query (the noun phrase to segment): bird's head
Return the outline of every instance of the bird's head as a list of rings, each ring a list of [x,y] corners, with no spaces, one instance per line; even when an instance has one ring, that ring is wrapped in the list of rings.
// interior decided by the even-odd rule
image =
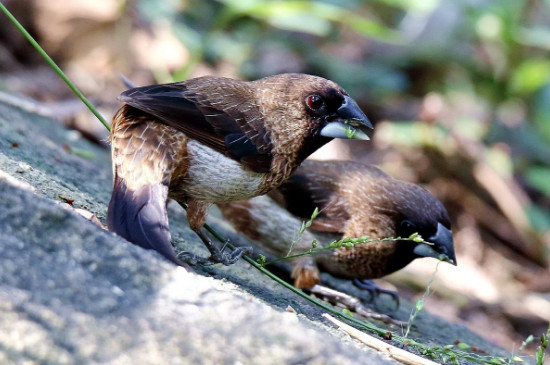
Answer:
[[[448,214],[442,203],[425,189],[415,184],[392,179],[384,181],[383,196],[386,204],[380,204],[378,213],[388,216],[394,227],[394,236],[406,238],[417,232],[422,238],[424,242],[415,242],[407,240],[400,243],[401,247],[406,247],[411,249],[414,258],[429,257],[437,258],[455,265],[457,264],[454,248],[452,231]]]
[[[318,131],[321,136],[331,138],[351,139],[370,140],[366,132],[373,127],[371,123],[355,101],[341,88],[332,82],[325,80],[326,82],[316,88],[310,88],[305,90],[302,94],[302,100],[306,114],[312,119],[320,122]]]
[[[294,137],[298,133],[302,134],[303,150],[300,154],[304,158],[322,145],[334,138],[368,140],[367,132],[374,127],[354,100],[348,95],[346,91],[334,82],[320,77],[303,74],[282,74],[265,78],[254,82],[260,86],[260,102],[265,115],[275,116],[273,124],[278,124],[277,131],[283,131],[287,133],[272,133],[272,138],[278,138],[282,141],[279,145],[283,146],[285,141],[296,140],[289,135]],[[270,130],[275,130],[273,125]]]

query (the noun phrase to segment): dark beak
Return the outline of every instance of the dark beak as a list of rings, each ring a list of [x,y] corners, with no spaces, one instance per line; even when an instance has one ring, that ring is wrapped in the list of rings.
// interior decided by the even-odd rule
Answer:
[[[366,133],[369,129],[374,129],[371,123],[353,99],[346,95],[343,103],[338,109],[333,120],[332,120],[321,130],[320,134],[326,137],[348,139],[353,139],[368,140],[370,139]]]
[[[456,266],[457,264],[454,248],[452,231],[444,226],[440,223],[438,223],[437,230],[434,235],[426,239],[426,242],[434,244],[432,245],[421,243],[415,247],[414,251],[418,256],[425,257],[434,257],[452,264]]]

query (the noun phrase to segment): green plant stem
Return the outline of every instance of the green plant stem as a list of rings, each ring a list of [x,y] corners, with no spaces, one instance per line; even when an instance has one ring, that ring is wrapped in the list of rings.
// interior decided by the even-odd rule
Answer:
[[[379,335],[385,335],[387,331],[376,326],[374,324],[359,320],[355,318],[337,310],[330,306],[316,299],[299,289],[288,283],[264,268],[264,267],[245,254],[242,258],[255,268],[289,290],[312,303],[322,308],[328,312],[350,324],[353,324],[362,329],[377,333]],[[434,354],[445,356],[452,356],[481,363],[490,364],[494,364],[495,357],[487,356],[477,356],[461,351],[446,349],[442,347],[432,347],[402,336],[391,334],[394,340],[414,347],[425,355]],[[207,224],[203,227],[210,233],[220,242],[226,242],[226,240]],[[236,247],[229,242],[228,247],[233,249]]]
[[[340,240],[333,241],[325,247],[316,248],[312,248],[306,251],[299,253],[276,258],[261,264],[262,266],[266,266],[278,262],[292,259],[304,256],[311,255],[344,247],[346,248],[350,248],[360,244],[369,244],[375,242],[398,241],[409,241],[419,243],[424,243],[429,245],[433,245],[433,243],[427,242],[422,240],[418,240],[417,236],[413,235],[407,238],[401,237],[375,238],[362,237],[354,238],[347,238]]]
[[[255,268],[281,285],[318,306],[319,306],[338,317],[352,322],[367,328],[380,334],[384,334],[386,331],[377,327],[358,320],[335,310],[333,307],[329,306],[324,303],[317,300],[301,290],[281,279],[263,267],[250,257],[244,254],[243,259],[253,266]],[[225,240],[212,228],[207,224],[203,225],[207,231],[212,234],[215,238],[221,242],[225,242]],[[228,247],[233,249],[236,247],[229,243]]]
[[[68,78],[65,74],[42,48],[30,34],[0,1],[0,9],[9,19],[39,53],[69,87],[74,93],[89,109],[105,127],[110,132],[110,126],[106,121],[73,83]]]
[[[425,302],[430,292],[431,286],[435,280],[438,269],[441,262],[442,261],[438,261],[436,265],[435,269],[426,287],[426,289],[423,295],[416,303],[414,310],[411,314],[408,323],[404,337],[407,338],[413,323],[413,322],[418,314],[424,307]]]

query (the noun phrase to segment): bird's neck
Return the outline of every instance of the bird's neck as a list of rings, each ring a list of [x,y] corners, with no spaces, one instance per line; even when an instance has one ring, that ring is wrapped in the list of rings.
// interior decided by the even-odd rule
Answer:
[[[256,195],[263,195],[274,189],[278,188],[283,182],[289,178],[292,173],[296,170],[300,163],[291,155],[281,154],[277,154],[273,156],[270,170],[268,173],[264,174]]]
[[[272,159],[270,171],[264,175],[258,194],[258,195],[262,195],[280,186],[284,181],[288,179],[293,172],[299,167],[303,160],[332,139],[320,136],[313,137],[308,135],[303,141],[298,151],[294,151],[288,154],[274,154]]]
[[[410,264],[413,260],[417,258],[413,251],[416,243],[411,241],[397,241],[396,244],[396,253],[388,262],[387,270],[388,274],[399,270]]]
[[[299,164],[308,157],[314,152],[332,140],[332,138],[325,137],[319,135],[315,136],[309,136],[304,139],[301,147],[298,153],[298,164]]]

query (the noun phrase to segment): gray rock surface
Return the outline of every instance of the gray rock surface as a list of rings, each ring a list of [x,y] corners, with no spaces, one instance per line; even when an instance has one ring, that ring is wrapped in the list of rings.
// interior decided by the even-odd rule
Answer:
[[[230,267],[197,268],[197,273],[189,273],[169,263],[154,252],[144,250],[105,230],[78,214],[74,208],[85,209],[104,222],[111,189],[111,170],[108,151],[81,138],[77,132],[66,130],[50,120],[0,103],[0,364],[86,364],[90,363],[129,364],[392,364],[397,362],[366,347],[335,329],[321,317],[322,310],[264,276],[244,261]],[[423,312],[418,318],[413,336],[429,343],[447,345],[458,339],[489,351],[499,351],[461,326],[452,326]],[[173,239],[178,247],[199,252],[202,244],[187,227],[182,209],[172,202],[169,207]],[[241,240],[214,213],[209,220],[218,229],[235,240]],[[396,316],[406,319],[411,305],[406,303]],[[335,285],[351,290],[348,283],[328,278]],[[290,305],[297,313],[285,311]]]

